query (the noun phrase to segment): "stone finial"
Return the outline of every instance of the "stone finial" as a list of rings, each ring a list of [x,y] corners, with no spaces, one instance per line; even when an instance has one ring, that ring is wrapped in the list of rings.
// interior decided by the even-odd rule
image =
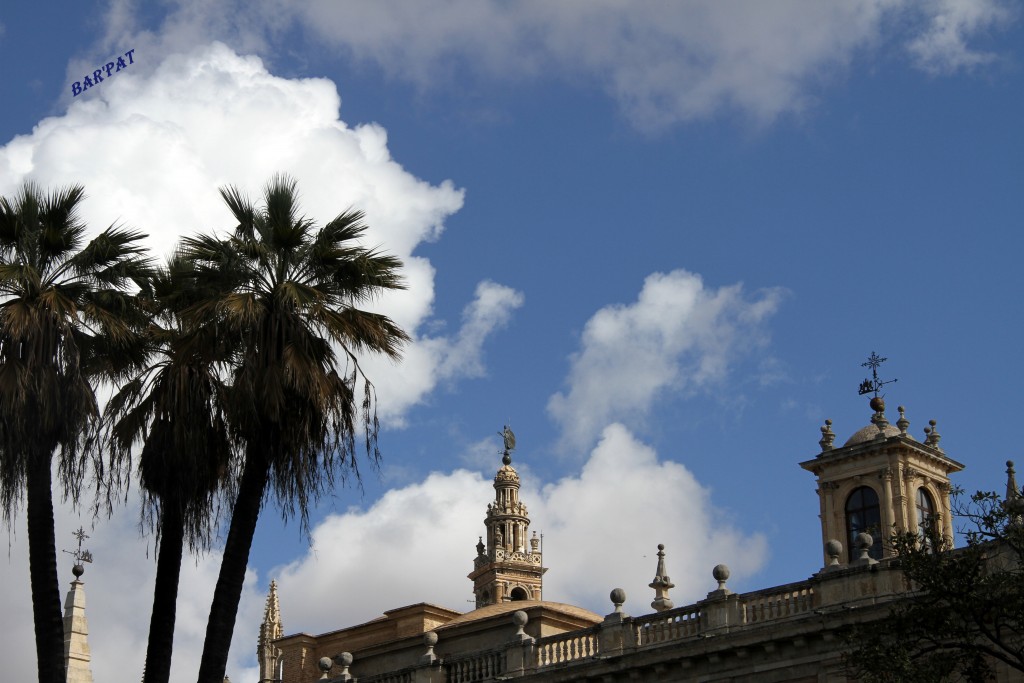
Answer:
[[[610,599],[614,606],[614,613],[623,613],[622,606],[626,599],[626,594],[623,588],[615,588],[610,593]]]
[[[485,552],[485,545],[482,540],[482,535],[478,539],[478,543],[476,546],[478,556],[483,556]]]
[[[1015,477],[1014,461],[1008,459],[1006,462],[1007,485],[1006,490],[1006,501],[1014,500],[1021,497],[1021,490],[1018,488]]]
[[[833,449],[833,444],[836,436],[831,428],[832,422],[830,419],[826,419],[824,425],[820,429],[822,436],[819,442],[822,452],[825,452]]]
[[[878,561],[870,557],[869,552],[874,542],[873,536],[865,532],[860,532],[855,538],[855,543],[858,553],[858,557],[852,564],[859,566],[874,565]]]
[[[825,543],[825,551],[829,558],[829,562],[825,569],[839,568],[840,564],[840,557],[843,550],[843,546],[841,542],[835,539],[831,539]]]
[[[438,635],[433,631],[427,631],[424,635],[424,644],[426,645],[427,649],[425,653],[420,659],[421,664],[433,664],[438,660],[434,652],[434,647],[438,641]]]
[[[884,413],[885,407],[885,403],[883,398],[879,396],[874,396],[869,403],[870,407],[875,411],[871,418],[871,423],[877,427],[879,432],[879,436],[884,437],[884,431],[889,423]]]
[[[925,444],[941,451],[939,444],[942,437],[937,431],[936,424],[936,420],[929,420],[929,426],[924,429],[926,435]]]
[[[333,658],[333,663],[338,664],[341,668],[341,672],[332,680],[346,682],[353,681],[353,678],[349,672],[349,669],[354,659],[352,654],[348,652],[341,652]],[[323,659],[321,659],[321,669],[323,666]]]
[[[1014,464],[1013,460],[1007,460],[1006,463],[1007,468],[1006,472],[1007,476],[1006,493],[1004,501],[1005,510],[1008,512],[1010,524],[1017,526],[1024,524],[1024,496],[1021,491],[1016,482]]]
[[[523,629],[528,622],[528,616],[526,612],[522,610],[517,610],[512,615],[512,620],[518,631],[513,635],[513,640],[518,641],[524,641],[530,638]]]
[[[902,405],[897,408],[900,416],[896,424],[900,431],[900,436],[907,436],[907,431],[910,424],[909,420],[905,417],[905,409]]]
[[[540,541],[537,534],[535,530],[531,539],[530,538],[531,553],[537,553],[539,549],[539,543]]]
[[[659,543],[657,555],[658,558],[655,577],[649,587],[655,589],[655,599],[651,604],[652,608],[659,612],[668,610],[673,608],[674,604],[669,597],[668,591],[676,585],[671,581],[667,573],[665,565],[665,560],[664,545]]]
[[[718,588],[710,593],[708,597],[724,596],[733,593],[727,586],[727,582],[731,574],[728,566],[724,564],[719,564],[714,567],[711,574],[718,584]]]
[[[326,656],[319,659],[318,666],[322,673],[320,680],[325,680],[329,678],[329,673],[333,667],[334,662],[331,658]]]

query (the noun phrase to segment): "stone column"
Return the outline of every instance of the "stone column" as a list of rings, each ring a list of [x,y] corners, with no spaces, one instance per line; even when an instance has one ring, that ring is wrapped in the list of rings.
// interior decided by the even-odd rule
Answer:
[[[512,614],[513,622],[517,626],[517,631],[506,646],[506,673],[516,675],[521,675],[525,672],[536,668],[536,662],[535,639],[525,633],[524,628],[528,621],[528,615],[523,611],[519,610]]]
[[[626,598],[625,591],[619,587],[611,591],[610,597],[615,607],[613,612],[605,616],[598,633],[598,652],[601,657],[607,657],[621,654],[626,649],[634,646],[631,625],[631,621],[621,608]]]
[[[701,621],[701,633],[707,633],[722,630],[728,630],[730,626],[739,626],[742,622],[739,607],[738,596],[726,587],[726,583],[730,575],[730,570],[725,564],[719,564],[713,570],[713,576],[719,584],[719,588],[708,593],[707,599],[700,603]]]
[[[74,566],[73,571],[75,578],[66,597],[64,619],[64,651],[67,683],[94,683],[90,665],[91,659],[90,649],[87,641],[88,627],[85,613],[86,601],[83,582],[79,579],[84,572],[83,566],[79,564]]]
[[[882,498],[881,521],[882,528],[878,532],[882,537],[884,548],[886,541],[892,533],[897,522],[892,490],[893,474],[891,467],[885,467],[879,473],[879,477],[883,494]]]

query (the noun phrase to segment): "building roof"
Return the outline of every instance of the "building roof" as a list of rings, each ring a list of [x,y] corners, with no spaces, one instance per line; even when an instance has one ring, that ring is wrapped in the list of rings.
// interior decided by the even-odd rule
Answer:
[[[587,609],[564,603],[548,601],[536,601],[525,600],[506,602],[488,605],[461,615],[447,622],[441,629],[456,625],[485,619],[499,615],[508,614],[520,610],[527,610],[538,607],[547,612],[579,620],[588,620],[597,623],[602,621],[603,617]]]
[[[844,447],[874,440],[879,434],[878,426],[874,424],[869,424],[860,429],[856,432],[844,443]],[[885,438],[893,436],[897,436],[901,434],[900,429],[890,423],[884,427],[883,433]],[[904,435],[908,438],[914,439],[908,435]]]

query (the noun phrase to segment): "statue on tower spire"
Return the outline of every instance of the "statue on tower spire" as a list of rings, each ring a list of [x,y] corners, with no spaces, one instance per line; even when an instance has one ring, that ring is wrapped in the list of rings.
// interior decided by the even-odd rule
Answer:
[[[515,449],[516,445],[515,436],[509,425],[505,424],[503,430],[499,434],[503,439],[504,446],[503,455],[503,464],[507,465],[511,465],[511,451]]]

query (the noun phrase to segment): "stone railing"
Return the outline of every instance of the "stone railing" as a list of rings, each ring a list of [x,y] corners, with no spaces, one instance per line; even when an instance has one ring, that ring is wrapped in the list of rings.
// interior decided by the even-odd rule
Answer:
[[[691,605],[659,613],[632,619],[636,645],[641,647],[699,635],[700,630],[700,609],[698,605]]]
[[[469,656],[447,659],[443,663],[446,683],[473,683],[490,679],[505,673],[505,653],[500,651],[486,651],[481,653],[475,653]]]
[[[814,591],[809,582],[801,582],[758,592],[750,593],[739,596],[739,602],[741,623],[748,624],[758,623],[804,613],[812,611],[814,604]]]
[[[594,657],[598,654],[599,648],[598,637],[599,625],[589,628],[541,638],[535,641],[536,665],[540,667]]]
[[[426,653],[420,656],[418,664],[383,674],[359,678],[360,683],[478,683],[499,678],[515,678],[552,668],[585,666],[589,663],[632,653],[647,652],[662,646],[727,633],[733,633],[774,621],[810,615],[828,598],[828,582],[818,577],[809,580],[742,594],[734,593],[726,588],[724,576],[718,576],[719,589],[711,592],[705,600],[690,605],[632,618],[620,610],[626,596],[619,588],[611,594],[616,609],[600,623],[589,627],[534,639],[523,631],[529,619],[525,611],[516,612],[511,616],[518,632],[496,648],[468,652],[460,651],[440,657],[433,650],[439,635],[431,631],[425,634]],[[352,681],[345,667],[345,674],[329,681]],[[839,573],[823,576],[843,578]],[[882,572],[871,572],[872,578]]]
[[[414,679],[414,672],[411,668],[401,671],[388,673],[367,677],[359,677],[359,683],[413,683]]]

